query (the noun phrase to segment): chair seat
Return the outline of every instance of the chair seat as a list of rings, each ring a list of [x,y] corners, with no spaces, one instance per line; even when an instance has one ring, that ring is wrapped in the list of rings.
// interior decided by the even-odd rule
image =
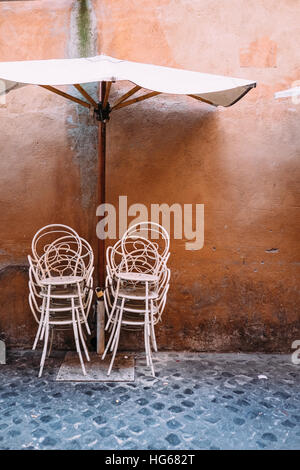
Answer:
[[[124,309],[122,317],[122,325],[124,322],[124,324],[128,323],[129,324],[144,324],[145,318],[145,312],[139,312],[125,311]],[[157,316],[155,313],[154,319],[154,323],[156,323],[157,317]],[[150,322],[150,317],[149,320]]]
[[[62,311],[58,312],[50,312],[49,320],[49,324],[52,325],[72,325],[72,312],[70,311]],[[84,322],[84,318],[80,314],[80,322],[82,323]],[[77,317],[76,320],[74,321],[77,321]]]
[[[145,300],[146,298],[146,291],[144,286],[125,286],[127,287],[122,287],[120,288],[118,293],[118,297],[123,298],[125,298],[135,300]],[[159,296],[158,295],[157,291],[153,290],[150,289],[148,293],[148,299],[151,300],[155,299]]]
[[[53,312],[69,312],[71,311],[71,307],[69,301],[68,304],[59,303],[61,304],[51,302],[49,309],[50,315],[52,311]],[[80,306],[78,302],[74,303],[74,307],[80,309]]]
[[[144,273],[130,272],[119,272],[121,273],[116,273],[116,277],[122,280],[132,281],[145,282],[156,282],[159,280],[158,276],[151,274]]]
[[[50,316],[54,311],[55,313],[60,312],[70,312],[72,311],[72,307],[69,298],[65,299],[59,299],[54,298],[56,299],[51,299],[49,307],[49,310]],[[79,299],[74,299],[74,307],[80,310],[81,312],[81,306],[78,300]],[[41,314],[42,311],[42,304],[38,305],[38,309]]]
[[[52,299],[63,300],[67,300],[76,299],[79,297],[78,293],[58,293],[60,294],[54,293],[50,295]],[[47,294],[45,293],[40,293],[41,297],[46,297],[47,299]],[[83,298],[85,294],[83,293],[81,293],[81,298]]]
[[[54,285],[52,286],[59,285],[57,286],[74,284],[80,282],[81,282],[85,279],[84,278],[79,276],[53,276],[55,277],[51,277],[41,280],[40,283],[45,286]]]
[[[134,315],[140,315],[144,316],[145,314],[145,303],[144,299],[141,301],[134,299],[126,299],[126,301],[124,304],[123,308],[123,312],[126,312],[131,313]],[[153,302],[152,305],[152,311],[154,315],[158,312],[158,308],[155,302]],[[117,303],[117,307],[120,308],[122,302],[120,298]],[[149,306],[149,313],[151,312],[151,308]]]

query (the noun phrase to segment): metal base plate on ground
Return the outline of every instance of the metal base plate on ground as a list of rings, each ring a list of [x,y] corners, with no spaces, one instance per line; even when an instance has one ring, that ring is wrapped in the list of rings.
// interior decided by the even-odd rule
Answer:
[[[76,352],[71,351],[66,353],[64,360],[60,367],[59,371],[55,380],[57,381],[93,382],[134,382],[134,356],[126,353],[117,355],[115,359],[113,368],[109,377],[107,374],[108,369],[111,358],[109,354],[104,360],[97,354],[95,352],[89,353],[91,361],[85,361],[85,365],[87,374],[85,377],[83,374],[78,356]]]

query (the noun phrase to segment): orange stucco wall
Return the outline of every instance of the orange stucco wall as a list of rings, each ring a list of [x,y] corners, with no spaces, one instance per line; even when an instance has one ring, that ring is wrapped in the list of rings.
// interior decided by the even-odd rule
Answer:
[[[205,205],[205,238],[203,250],[186,252],[183,240],[171,240],[171,258],[172,280],[167,307],[158,332],[160,348],[229,351],[289,351],[293,339],[299,339],[299,191],[298,187],[300,142],[300,107],[290,99],[274,100],[274,92],[291,86],[300,76],[299,29],[298,21],[300,7],[294,0],[230,0],[226,2],[197,0],[111,1],[36,0],[32,1],[0,2],[0,60],[42,59],[79,56],[84,53],[103,53],[121,58],[257,80],[259,86],[233,107],[216,109],[188,98],[161,96],[115,112],[107,126],[107,201],[117,205],[119,195],[128,195],[128,204],[175,203],[201,203]],[[27,304],[27,286],[26,258],[33,234],[40,226],[58,221],[71,225],[96,246],[96,224],[97,126],[76,105],[35,86],[10,93],[6,105],[0,105],[0,224],[1,230],[0,263],[0,333],[10,345],[29,346],[36,329]],[[123,335],[123,347],[140,347],[143,343],[130,332]],[[132,84],[126,83],[112,87],[111,102]],[[91,84],[91,92],[96,93],[96,86]],[[62,337],[57,346],[64,345]]]

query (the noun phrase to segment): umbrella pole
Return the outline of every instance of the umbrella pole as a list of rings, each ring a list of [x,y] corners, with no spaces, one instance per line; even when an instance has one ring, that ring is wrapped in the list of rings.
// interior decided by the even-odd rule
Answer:
[[[106,154],[106,123],[102,120],[99,124],[99,146],[98,169],[98,206],[106,202],[105,185]],[[103,354],[105,347],[104,318],[105,318],[104,305],[104,300],[102,296],[97,302],[97,354]],[[105,279],[105,240],[98,238],[98,284],[101,288],[104,287]],[[100,102],[102,102],[104,98],[106,90],[106,82],[101,82],[100,85],[99,94]]]
[[[106,159],[106,123],[102,120],[99,125],[99,144],[98,179],[98,205],[104,204],[106,202],[105,181]],[[105,240],[98,238],[98,282],[100,287],[104,287],[105,277]],[[106,82],[100,82],[100,101],[102,101],[105,94],[106,86]]]

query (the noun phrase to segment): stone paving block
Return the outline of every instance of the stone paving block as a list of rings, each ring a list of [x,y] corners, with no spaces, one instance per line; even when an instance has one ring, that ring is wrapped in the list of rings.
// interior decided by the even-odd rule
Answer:
[[[60,351],[49,358],[42,379],[37,378],[40,352],[17,351],[10,352],[8,364],[1,370],[0,401],[0,449],[188,449],[298,449],[300,440],[300,402],[299,398],[300,370],[299,366],[292,364],[289,355],[176,353],[165,352],[154,355],[157,377],[151,377],[143,355],[136,354],[135,382],[109,383],[91,383],[55,382],[56,376],[64,356]],[[258,375],[265,375],[267,379],[259,379]]]

